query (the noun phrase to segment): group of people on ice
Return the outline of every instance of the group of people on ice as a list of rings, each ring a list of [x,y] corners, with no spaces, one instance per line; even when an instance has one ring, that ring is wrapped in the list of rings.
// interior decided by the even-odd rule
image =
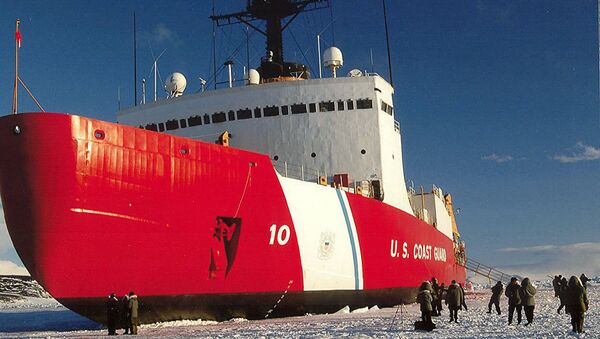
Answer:
[[[458,323],[458,311],[464,307],[466,312],[467,308],[464,297],[464,288],[454,280],[447,288],[443,282],[440,286],[434,276],[430,281],[424,281],[421,285],[417,297],[417,301],[420,305],[421,315],[422,320],[414,325],[418,329],[431,330],[436,327],[432,320],[432,316],[440,316],[442,308],[442,300],[447,305],[450,313],[450,322]]]
[[[138,307],[139,305],[137,297],[133,291],[123,296],[121,300],[118,299],[115,293],[113,293],[108,297],[107,304],[107,319],[108,335],[117,335],[116,330],[118,325],[121,324],[125,330],[123,334],[128,334],[137,335],[138,317]]]
[[[432,316],[441,316],[442,300],[444,300],[450,312],[450,322],[458,322],[458,311],[464,307],[466,312],[467,307],[464,301],[464,291],[461,285],[453,280],[451,285],[446,288],[443,283],[440,287],[436,279],[432,277],[431,281],[425,281],[421,284],[417,297],[417,301],[420,305],[421,315],[421,320],[415,323],[415,329],[432,331],[436,327],[432,320]],[[488,306],[488,313],[492,313],[492,306],[495,306],[496,314],[501,315],[500,300],[503,291],[508,300],[508,325],[512,324],[515,311],[517,312],[517,324],[521,323],[523,310],[527,319],[526,326],[532,323],[534,316],[536,288],[528,277],[520,281],[514,276],[505,288],[500,280],[491,288],[492,294]],[[583,333],[584,315],[588,308],[587,287],[588,278],[582,273],[581,277],[572,276],[569,280],[561,276],[555,276],[553,283],[556,298],[560,298],[560,305],[558,309],[558,314],[564,306],[565,312],[571,315],[572,332]]]
[[[587,294],[587,283],[590,279],[582,273],[580,277],[572,276],[568,280],[560,275],[555,276],[553,280],[553,286],[555,294],[555,297],[559,298],[560,304],[556,312],[560,313],[563,307],[565,308],[565,313],[570,314],[571,318],[572,332],[583,333],[583,326],[585,313],[588,309],[589,305]]]

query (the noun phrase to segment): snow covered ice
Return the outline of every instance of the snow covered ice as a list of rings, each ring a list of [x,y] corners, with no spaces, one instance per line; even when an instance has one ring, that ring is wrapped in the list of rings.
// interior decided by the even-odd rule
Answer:
[[[186,338],[190,337],[219,338],[335,338],[343,337],[356,338],[600,338],[600,316],[597,304],[600,294],[600,286],[592,286],[587,289],[591,309],[586,313],[585,328],[586,333],[579,335],[571,333],[570,316],[556,313],[559,302],[551,289],[538,288],[534,321],[530,326],[516,325],[507,326],[507,302],[504,296],[501,301],[502,315],[486,314],[490,294],[489,289],[481,290],[466,295],[469,311],[459,312],[459,323],[449,323],[448,312],[446,306],[441,317],[433,317],[437,327],[433,332],[414,331],[413,322],[421,317],[417,304],[405,305],[400,308],[362,308],[349,313],[348,309],[329,315],[309,315],[297,317],[260,320],[233,319],[229,321],[219,322],[198,320],[192,321],[178,321],[154,324],[142,325],[139,330],[140,337]],[[0,303],[0,337],[68,337],[73,338],[106,336],[107,332],[104,328],[64,308],[52,299],[34,298],[26,298],[12,303]]]

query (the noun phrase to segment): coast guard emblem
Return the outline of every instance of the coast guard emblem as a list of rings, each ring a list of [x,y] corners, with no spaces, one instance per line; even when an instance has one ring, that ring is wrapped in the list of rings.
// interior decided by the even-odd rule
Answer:
[[[333,252],[334,248],[335,240],[335,233],[329,232],[322,232],[320,238],[318,253],[318,258],[321,260],[328,260],[331,256]]]

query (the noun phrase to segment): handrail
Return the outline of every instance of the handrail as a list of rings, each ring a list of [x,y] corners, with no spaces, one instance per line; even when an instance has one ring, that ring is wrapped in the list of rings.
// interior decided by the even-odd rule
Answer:
[[[512,277],[516,277],[517,279],[522,280],[522,277],[517,275],[511,275],[503,272],[495,268],[488,266],[470,258],[464,258],[464,264],[459,262],[459,266],[460,265],[464,266],[467,270],[487,278],[491,281],[492,280],[497,281],[501,281],[505,283],[508,283]]]

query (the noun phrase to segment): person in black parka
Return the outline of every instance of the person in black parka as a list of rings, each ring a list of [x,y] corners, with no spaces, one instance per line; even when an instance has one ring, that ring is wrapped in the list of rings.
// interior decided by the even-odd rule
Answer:
[[[458,311],[461,307],[463,299],[463,294],[461,289],[454,279],[449,286],[446,295],[446,303],[448,306],[450,313],[450,322],[457,322]]]
[[[498,281],[496,285],[491,288],[492,292],[492,295],[489,302],[488,307],[488,312],[486,313],[491,313],[492,305],[495,305],[495,308],[498,315],[502,314],[501,313],[500,307],[499,305],[500,297],[504,289],[503,285],[501,281]]]
[[[557,308],[557,312],[559,315],[563,307],[565,307],[565,314],[568,314],[569,312],[568,306],[566,304],[566,298],[568,286],[568,283],[566,277],[562,277],[561,281],[559,283],[559,295],[560,305],[558,309]]]
[[[527,322],[525,326],[529,325],[533,320],[534,311],[535,307],[535,298],[536,290],[535,286],[531,283],[529,278],[524,278],[521,285],[520,294],[522,306],[523,306]]]
[[[559,297],[560,293],[560,282],[562,278],[562,276],[560,275],[555,275],[553,280],[552,283],[555,294],[555,297]]]
[[[511,280],[510,284],[506,287],[505,291],[505,295],[508,299],[508,306],[509,304],[508,313],[508,322],[509,326],[512,322],[514,312],[516,308],[517,314],[517,319],[518,323],[516,324],[521,324],[522,314],[522,308],[520,295],[519,290],[520,290],[520,286],[517,278],[513,277]]]
[[[465,311],[469,311],[468,310],[465,300],[465,292],[463,287],[461,283],[458,283],[458,284],[460,288],[462,293],[461,308],[462,309],[463,307]]]
[[[116,335],[116,324],[118,319],[119,307],[119,301],[115,293],[111,293],[108,298],[107,303],[107,319],[108,335]]]
[[[123,326],[125,330],[123,334],[129,334],[131,330],[131,314],[129,310],[129,298],[128,294],[126,294],[122,297],[121,302],[121,314],[123,325]]]

